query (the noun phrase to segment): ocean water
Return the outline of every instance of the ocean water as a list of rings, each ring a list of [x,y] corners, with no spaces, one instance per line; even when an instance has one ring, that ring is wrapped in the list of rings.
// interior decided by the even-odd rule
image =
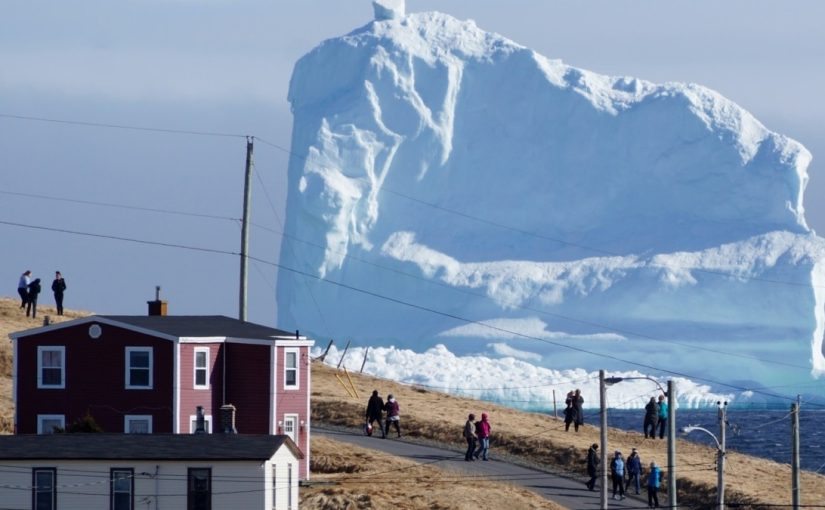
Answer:
[[[729,408],[727,412],[726,449],[773,460],[781,463],[790,464],[792,460],[792,449],[791,418],[788,409],[767,410],[763,409],[758,410]],[[803,470],[825,472],[825,428],[822,424],[825,419],[825,410],[820,409],[812,410],[807,409],[803,406],[800,411],[800,463]],[[677,426],[677,436],[694,442],[715,446],[714,440],[704,432],[696,431],[686,435],[678,431],[689,424],[706,428],[719,438],[720,434],[718,412],[715,408],[705,410],[678,410],[676,418]],[[609,409],[608,414],[608,426],[628,430],[643,432],[644,410]],[[598,410],[586,410],[585,420],[591,424],[598,424]],[[716,461],[714,457],[708,459],[711,465]]]

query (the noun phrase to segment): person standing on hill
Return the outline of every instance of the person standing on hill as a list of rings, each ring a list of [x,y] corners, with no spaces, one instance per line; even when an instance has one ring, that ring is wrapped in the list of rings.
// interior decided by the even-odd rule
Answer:
[[[26,308],[28,301],[28,288],[31,281],[31,271],[27,269],[20,277],[18,283],[18,293],[21,298],[21,309]]]
[[[389,396],[384,408],[387,413],[386,423],[384,431],[384,436],[389,433],[390,424],[393,424],[397,433],[397,437],[401,437],[400,426],[400,406],[391,393]]]
[[[483,461],[488,461],[489,442],[491,431],[491,426],[489,422],[487,413],[482,413],[480,421],[476,422],[475,426],[475,430],[478,441],[478,447],[474,454],[474,458],[478,459],[480,454]]]
[[[565,431],[569,431],[570,424],[573,422],[573,399],[574,393],[571,389],[567,394],[565,402],[564,417]]]
[[[64,292],[67,287],[64,279],[59,271],[56,271],[54,280],[51,287],[52,291],[53,291],[56,305],[57,313],[58,317],[63,315],[63,298]]]
[[[41,291],[40,280],[41,279],[37,278],[28,285],[28,295],[26,312],[26,316],[29,317],[30,313],[32,318],[36,318],[36,314],[37,302],[38,296]]]
[[[664,439],[665,432],[667,427],[668,415],[668,404],[666,400],[664,395],[660,395],[658,399],[658,418],[659,438]]]
[[[632,452],[625,462],[625,466],[628,476],[624,491],[627,492],[632,482],[635,488],[635,494],[640,494],[641,461],[636,448],[632,448]]]
[[[648,403],[645,407],[644,430],[645,439],[649,437],[655,439],[659,410],[655,397],[651,397]]]
[[[594,490],[596,481],[598,476],[598,467],[600,463],[600,458],[598,452],[599,447],[597,443],[593,443],[589,449],[587,455],[587,466],[586,464],[587,473],[590,478],[586,484],[587,488],[591,491]]]
[[[661,471],[655,462],[651,462],[647,481],[648,499],[648,508],[659,508],[658,493],[661,481]]]
[[[611,463],[612,488],[613,490],[613,500],[618,499],[622,500],[625,499],[624,488],[625,463],[621,452],[617,450]]]
[[[379,395],[377,390],[374,390],[368,402],[365,414],[366,420],[366,425],[368,429],[372,429],[373,422],[377,420],[379,428],[384,439],[385,435],[384,425],[382,419],[382,414],[385,404],[383,400]]]
[[[476,446],[476,436],[474,432],[475,424],[474,425],[475,415],[470,413],[464,427],[463,435],[467,442],[467,449],[465,455],[465,461],[474,461],[474,453]]]
[[[584,400],[579,389],[576,389],[573,396],[572,403],[572,412],[574,427],[574,429],[577,433],[580,425],[583,425],[584,421],[583,404]]]

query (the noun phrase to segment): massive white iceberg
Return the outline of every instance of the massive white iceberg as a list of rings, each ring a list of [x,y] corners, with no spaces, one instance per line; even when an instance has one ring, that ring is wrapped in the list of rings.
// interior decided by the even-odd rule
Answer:
[[[440,343],[457,355],[527,353],[533,363],[560,370],[576,368],[675,373],[750,387],[809,381],[825,372],[822,337],[825,330],[825,242],[806,226],[802,199],[811,155],[800,143],[769,130],[737,104],[700,85],[675,83],[657,84],[634,78],[604,76],[549,59],[498,35],[442,13],[403,13],[403,2],[376,7],[376,19],[347,35],[325,41],[297,62],[288,92],[294,116],[286,222],[278,285],[278,325],[363,345],[393,345],[423,351]]]

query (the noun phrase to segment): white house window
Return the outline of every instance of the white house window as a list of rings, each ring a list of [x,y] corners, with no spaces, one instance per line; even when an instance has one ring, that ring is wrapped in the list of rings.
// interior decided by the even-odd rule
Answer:
[[[50,434],[54,433],[55,428],[63,429],[65,426],[65,415],[37,415],[37,434]]]
[[[153,417],[150,415],[126,415],[124,418],[124,432],[134,434],[148,434],[152,433],[152,427]]]
[[[152,389],[153,385],[153,347],[126,347],[126,389]]]
[[[296,439],[296,432],[298,420],[298,414],[285,414],[283,422],[283,433],[291,438],[295,443]]]
[[[211,469],[207,468],[188,468],[187,510],[211,510]]]
[[[294,510],[293,503],[293,492],[292,488],[293,484],[292,480],[293,476],[292,463],[287,463],[287,506],[288,510]]]
[[[209,389],[209,357],[210,351],[208,347],[200,347],[194,349],[194,389]]]
[[[39,510],[56,510],[56,468],[34,468],[32,471],[32,508]]]
[[[59,389],[65,388],[65,346],[38,346],[38,388],[50,389],[48,388]]]
[[[271,510],[277,510],[278,506],[277,501],[278,490],[277,489],[277,471],[276,466],[274,463],[271,467],[271,479],[272,477],[271,485],[272,491]]]
[[[284,385],[285,389],[299,389],[299,372],[298,359],[299,353],[297,349],[287,349],[285,352],[284,375]]]
[[[111,486],[110,489],[111,499],[110,506],[111,510],[133,510],[134,506],[134,470],[130,468],[111,468],[110,473]]]
[[[212,415],[204,415],[204,426],[206,433],[212,434]],[[190,415],[190,433],[195,433],[197,426],[197,415]]]

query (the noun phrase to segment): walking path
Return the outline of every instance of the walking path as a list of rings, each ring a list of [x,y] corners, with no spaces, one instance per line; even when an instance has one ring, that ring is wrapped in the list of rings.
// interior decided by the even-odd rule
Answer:
[[[314,426],[312,432],[330,439],[380,451],[417,462],[432,464],[443,469],[484,476],[488,477],[492,480],[519,485],[563,506],[570,509],[599,509],[599,491],[588,491],[584,484],[584,475],[578,480],[525,467],[495,459],[495,448],[490,449],[491,461],[464,462],[463,453],[416,443],[403,438],[397,439],[390,435],[385,441],[378,436],[369,437],[352,431],[327,429]],[[646,492],[635,498],[631,496],[622,501],[612,500],[608,491],[608,507],[613,508],[647,508]],[[663,499],[660,493],[660,504],[667,505]]]

